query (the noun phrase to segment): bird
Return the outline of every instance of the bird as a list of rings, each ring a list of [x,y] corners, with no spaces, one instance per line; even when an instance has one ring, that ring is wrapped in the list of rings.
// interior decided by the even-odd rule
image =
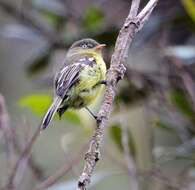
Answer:
[[[53,101],[51,105],[48,109],[41,122],[41,128],[42,130],[47,128],[56,112],[61,119],[61,117],[67,109],[71,108],[74,109],[79,109],[84,108],[96,119],[97,117],[92,113],[88,107],[98,97],[102,90],[102,84],[106,85],[106,65],[103,58],[102,53],[102,49],[107,45],[101,44],[93,39],[87,38],[74,42],[67,52],[63,66],[60,69],[57,73],[54,80],[54,92]]]

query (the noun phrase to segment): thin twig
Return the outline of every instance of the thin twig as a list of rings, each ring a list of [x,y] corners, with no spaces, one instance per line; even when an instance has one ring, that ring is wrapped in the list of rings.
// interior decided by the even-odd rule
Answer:
[[[7,157],[8,168],[11,169],[12,165],[13,166],[15,154],[14,150],[13,135],[13,131],[10,125],[9,115],[6,108],[5,101],[2,95],[0,93],[0,129],[3,131],[5,140]]]
[[[131,187],[130,189],[134,190],[138,190],[139,188],[138,183],[138,179],[135,163],[133,159],[129,150],[128,139],[128,132],[127,127],[126,125],[122,127],[122,143],[124,154],[124,156],[128,170],[129,175],[130,179],[130,183]]]
[[[175,57],[169,57],[168,59],[170,60],[172,64],[174,64],[178,70],[178,72],[182,79],[186,89],[188,93],[190,98],[191,98],[191,101],[194,109],[195,111],[195,83],[192,78],[190,74],[185,68],[183,63],[182,62],[182,61]]]
[[[18,143],[16,137],[16,135],[10,126],[9,117],[9,115],[6,109],[5,101],[2,95],[0,93],[0,129],[2,129],[5,139],[7,154],[7,158],[8,166],[10,174],[9,182],[8,183],[10,188],[11,186],[13,187],[15,186],[14,179],[16,172],[22,160],[24,161],[24,159],[23,159],[19,161],[18,159],[16,163],[16,159],[15,161],[16,153],[17,151],[21,153],[21,148]],[[29,166],[35,174],[36,171],[37,173],[41,171],[37,166],[34,161],[32,157],[30,157],[29,162],[28,161]],[[17,166],[16,165],[17,162],[18,163]],[[23,156],[25,156],[24,153]],[[27,152],[26,153],[27,155]]]
[[[41,190],[46,189],[57,182],[57,181],[67,173],[80,161],[82,153],[83,153],[86,148],[86,143],[81,149],[76,157],[71,160],[68,164],[66,160],[63,165],[55,172],[57,173],[55,173],[46,179],[42,182],[34,189],[32,190]]]
[[[27,163],[29,168],[30,168],[34,176],[37,180],[40,180],[44,178],[44,171],[42,169],[33,157],[34,156],[30,155],[27,161],[29,162]],[[17,140],[16,136],[14,136],[14,148],[18,155],[22,154],[21,153],[24,149],[24,147],[22,145],[24,145],[25,146],[28,141],[25,141],[25,144],[23,143],[21,146],[19,142],[18,143],[18,138]]]
[[[154,168],[150,170],[140,171],[139,170],[137,174],[141,176],[146,178],[147,177],[152,178],[163,184],[167,185],[167,186],[176,190],[189,190],[186,188],[186,184],[182,184],[181,182],[177,181],[175,177],[172,177],[168,176],[161,171],[160,169],[155,167],[156,168]]]
[[[14,184],[14,182],[18,169],[21,164],[21,163],[26,162],[26,161],[29,157],[29,155],[31,152],[32,147],[33,145],[40,133],[41,128],[39,127],[41,126],[39,126],[34,133],[30,140],[26,145],[24,149],[20,155],[18,159],[13,167],[11,174],[8,180],[7,187],[6,185],[7,189],[12,189]]]
[[[142,22],[144,20],[148,19],[151,14],[151,13],[156,5],[158,1],[156,0],[150,0],[142,10],[142,12],[141,10],[137,17],[141,20],[139,21]]]
[[[129,14],[131,14],[127,17],[131,18],[135,18],[137,15],[139,8],[140,4],[140,0],[133,0],[131,6]]]
[[[150,16],[158,1],[159,0],[150,0],[138,15],[137,18],[140,22],[140,26],[141,25],[139,30],[143,27],[144,23],[148,20]]]
[[[146,10],[146,8],[151,9],[155,6],[158,0],[150,0],[148,6],[146,6],[144,12],[147,12],[146,16],[140,22],[136,15],[133,19],[131,16],[131,11],[129,14],[125,21],[125,22],[119,33],[116,43],[114,52],[112,56],[110,69],[108,71],[107,76],[107,80],[108,86],[107,84],[104,100],[98,113],[98,120],[97,125],[91,140],[88,151],[85,156],[85,163],[84,168],[81,175],[80,175],[78,183],[77,190],[85,190],[90,183],[91,176],[95,168],[96,164],[99,159],[100,146],[103,139],[105,127],[106,127],[108,119],[112,109],[113,100],[114,100],[117,82],[122,79],[125,71],[124,63],[125,63],[128,56],[128,51],[131,43],[137,31],[141,29],[144,24],[149,17],[152,11],[150,10]],[[132,4],[135,6],[136,2],[139,3],[139,1],[134,0]],[[151,4],[154,6],[149,6]],[[135,14],[136,11],[132,13]]]

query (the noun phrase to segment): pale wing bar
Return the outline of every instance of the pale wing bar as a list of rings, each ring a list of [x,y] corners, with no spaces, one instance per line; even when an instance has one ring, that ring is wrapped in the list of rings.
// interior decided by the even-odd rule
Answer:
[[[79,74],[82,68],[83,68],[83,64],[82,64],[78,62],[71,65],[68,65],[63,68],[57,76],[55,82],[56,94],[62,98],[63,99],[66,94],[68,90],[73,84],[79,80]]]

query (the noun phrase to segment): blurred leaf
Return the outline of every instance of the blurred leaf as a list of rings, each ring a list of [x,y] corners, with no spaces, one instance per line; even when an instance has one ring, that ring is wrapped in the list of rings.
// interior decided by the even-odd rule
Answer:
[[[194,121],[195,119],[195,112],[193,110],[192,104],[190,104],[189,100],[188,102],[188,98],[185,93],[181,90],[173,90],[170,95],[171,102],[186,116],[192,120]]]
[[[182,0],[182,1],[184,8],[188,14],[192,19],[195,23],[195,1],[193,0]]]
[[[79,115],[76,111],[72,110],[68,109],[70,110],[68,110],[63,114],[62,119],[64,118],[65,119],[70,122],[74,124],[80,124],[81,122]]]
[[[96,7],[91,6],[93,7],[88,7],[85,12],[84,14],[83,21],[83,25],[86,30],[90,31],[94,31],[101,28],[103,23],[103,19],[104,17],[102,12],[100,8]]]
[[[114,125],[110,127],[110,133],[111,137],[119,149],[119,150],[123,151],[122,140],[122,131],[120,126],[118,125]],[[135,155],[135,146],[131,132],[128,129],[128,139],[129,149],[132,155]]]
[[[113,140],[120,150],[122,150],[122,146],[121,135],[121,129],[119,125],[114,125],[110,127],[110,134]]]
[[[52,101],[52,97],[48,95],[42,94],[34,94],[32,95],[31,95],[23,97],[19,100],[19,104],[21,107],[25,107],[29,108],[32,112],[38,115],[43,115],[43,113],[45,113]]]
[[[62,19],[59,15],[54,14],[51,12],[43,10],[42,12],[41,10],[41,14],[46,21],[53,26],[56,27],[61,23]]]
[[[27,70],[29,74],[34,74],[38,72],[44,68],[49,64],[50,54],[50,52],[51,54],[50,49],[46,49],[48,50],[42,50],[45,52],[42,52],[38,55],[33,56],[35,57],[31,57],[31,59],[27,62],[31,62],[30,63],[28,66]]]
[[[37,115],[41,116],[46,112],[52,101],[52,97],[48,95],[42,94],[35,94],[31,95],[23,97],[19,100],[19,104],[21,107],[25,107],[30,109],[31,111]],[[61,119],[64,119],[74,124],[79,124],[81,123],[80,118],[77,112],[73,110],[67,110],[63,115]],[[56,118],[58,118],[57,114],[55,117]]]

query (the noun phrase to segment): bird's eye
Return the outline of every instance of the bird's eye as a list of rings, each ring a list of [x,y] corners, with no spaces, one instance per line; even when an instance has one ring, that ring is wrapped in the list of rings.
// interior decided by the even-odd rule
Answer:
[[[87,44],[83,44],[82,47],[83,48],[87,48],[88,47]]]

